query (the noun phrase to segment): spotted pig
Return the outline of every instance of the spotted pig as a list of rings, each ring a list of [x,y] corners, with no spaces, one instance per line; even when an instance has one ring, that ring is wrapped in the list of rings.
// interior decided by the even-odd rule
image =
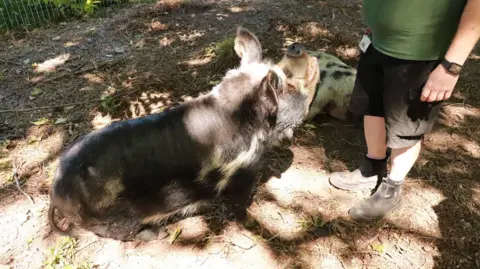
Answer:
[[[346,64],[336,57],[327,53],[319,51],[308,51],[309,55],[316,57],[318,60],[318,65],[320,72],[320,78],[316,88],[315,94],[309,108],[309,112],[304,121],[310,121],[320,114],[329,114],[329,115],[339,119],[346,120],[348,113],[348,107],[354,86],[356,74],[356,69]]]

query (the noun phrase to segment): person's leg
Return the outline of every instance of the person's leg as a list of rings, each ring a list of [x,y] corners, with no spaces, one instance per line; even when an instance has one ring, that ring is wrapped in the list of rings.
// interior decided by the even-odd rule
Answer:
[[[385,56],[384,77],[386,83],[384,100],[388,142],[387,144],[392,150],[392,169],[388,176],[383,179],[373,195],[350,209],[349,214],[355,219],[361,221],[379,220],[395,210],[402,200],[401,190],[406,177],[419,156],[423,135],[431,130],[440,110],[438,103],[432,104],[420,101],[420,95],[424,84],[428,78],[429,72],[437,66],[438,62],[424,62],[404,61]]]
[[[337,188],[345,190],[350,190],[368,188],[373,188],[377,185],[379,177],[381,178],[387,175],[386,136],[383,103],[383,76],[381,68],[377,65],[379,53],[371,46],[361,57],[358,66],[357,75],[354,88],[349,105],[349,112],[353,115],[364,115],[364,133],[368,150],[361,161],[359,167],[353,171],[333,172],[329,178],[330,184]]]
[[[386,128],[385,121],[384,117],[370,116],[364,116],[364,129],[365,137],[367,145],[367,157],[374,159],[381,160],[386,158],[386,148],[387,150],[386,141]]]
[[[408,173],[411,169],[418,158],[421,148],[421,143],[419,140],[414,146],[408,147],[396,148],[392,149],[392,155],[391,160],[392,168],[390,174],[389,172],[389,177],[391,180],[399,182],[404,180]]]

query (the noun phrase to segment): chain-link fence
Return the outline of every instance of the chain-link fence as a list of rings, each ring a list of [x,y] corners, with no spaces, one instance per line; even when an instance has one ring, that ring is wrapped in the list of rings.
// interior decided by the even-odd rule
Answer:
[[[93,13],[94,9],[127,2],[129,0],[0,0],[0,29],[11,29],[21,27],[28,27],[37,26],[47,22],[54,22],[79,13]]]

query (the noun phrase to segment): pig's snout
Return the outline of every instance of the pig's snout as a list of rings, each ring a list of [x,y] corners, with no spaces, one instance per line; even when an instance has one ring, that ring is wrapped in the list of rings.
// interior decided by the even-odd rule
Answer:
[[[287,49],[287,56],[293,57],[297,57],[302,56],[305,51],[305,47],[301,44],[297,43],[292,43]]]

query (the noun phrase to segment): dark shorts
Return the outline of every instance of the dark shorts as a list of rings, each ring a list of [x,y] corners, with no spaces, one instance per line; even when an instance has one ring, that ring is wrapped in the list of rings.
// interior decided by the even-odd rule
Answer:
[[[370,45],[366,52],[361,55],[354,88],[349,105],[349,111],[355,115],[362,115],[384,117],[387,127],[387,146],[391,148],[399,148],[412,146],[422,139],[424,134],[431,131],[439,113],[443,101],[430,103],[420,101],[421,93],[430,73],[437,67],[440,61],[416,61],[399,59],[383,54]]]

